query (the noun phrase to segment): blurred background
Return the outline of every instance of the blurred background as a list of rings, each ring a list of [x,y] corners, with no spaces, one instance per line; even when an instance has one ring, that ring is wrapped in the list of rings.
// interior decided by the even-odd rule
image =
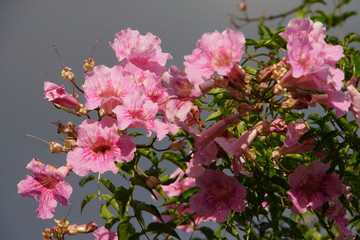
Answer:
[[[60,85],[64,85],[70,93],[72,87],[59,76],[62,69],[60,61],[53,48],[53,43],[57,46],[65,64],[73,69],[77,83],[83,85],[83,60],[90,57],[95,39],[99,38],[94,57],[96,64],[103,64],[110,67],[118,63],[112,50],[109,46],[109,41],[113,42],[114,34],[123,29],[130,28],[138,30],[142,35],[151,32],[161,38],[163,51],[171,54],[174,58],[168,62],[167,67],[174,64],[183,69],[183,56],[190,54],[195,47],[196,42],[204,32],[222,31],[230,25],[227,15],[244,16],[237,7],[238,0],[105,0],[101,1],[95,0],[0,0],[0,69],[1,83],[0,90],[1,122],[0,126],[1,136],[1,149],[0,182],[1,186],[0,215],[0,239],[27,239],[31,240],[42,239],[43,228],[55,226],[54,220],[43,220],[36,217],[37,202],[30,198],[24,198],[18,195],[16,184],[31,173],[24,168],[34,158],[39,158],[42,162],[59,167],[65,163],[66,154],[52,155],[49,151],[48,145],[38,140],[25,136],[29,134],[48,140],[56,140],[56,126],[50,122],[56,121],[80,123],[85,118],[76,118],[54,108],[54,106],[43,99],[43,81],[50,81]],[[80,178],[71,173],[68,181],[73,185],[72,207],[56,207],[55,218],[60,219],[66,216],[71,223],[82,224],[93,220],[103,226],[104,221],[99,218],[99,202],[95,200],[88,204],[80,216],[81,201],[88,192],[96,193],[96,183],[90,183],[83,188],[78,185]],[[247,0],[248,17],[259,17],[263,14],[268,16],[288,11],[300,4],[301,0]],[[360,32],[360,16],[352,16],[344,27],[344,34],[351,32]],[[256,22],[241,28],[246,38],[258,39]],[[289,18],[275,20],[266,24],[270,26],[286,25]],[[360,10],[360,1],[354,0],[344,10]],[[92,235],[67,236],[67,239],[93,239]],[[328,6],[318,5],[320,8],[331,9],[334,1],[327,0]],[[145,194],[142,199],[151,199],[148,193],[140,192],[138,194]],[[340,32],[335,29],[329,33],[337,36]]]

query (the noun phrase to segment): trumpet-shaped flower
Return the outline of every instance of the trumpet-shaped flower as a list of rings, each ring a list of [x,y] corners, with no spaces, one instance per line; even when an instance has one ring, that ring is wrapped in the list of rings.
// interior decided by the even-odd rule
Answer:
[[[144,127],[147,132],[147,135],[150,136],[152,131],[156,133],[158,140],[160,140],[165,137],[169,130],[167,124],[166,124],[155,118],[158,111],[158,104],[154,103],[143,94],[139,91],[135,92],[131,93],[124,99],[124,101],[122,105],[116,107],[113,111],[117,116],[119,127],[121,131],[129,127]]]
[[[101,227],[97,229],[93,232],[94,237],[95,236],[94,240],[118,240],[118,238],[117,233],[113,232],[109,230],[104,227]]]
[[[64,86],[59,86],[53,83],[46,81],[44,84],[44,89],[45,91],[44,96],[48,101],[65,107],[74,109],[79,108],[80,104],[77,99],[76,99],[72,96],[66,92]]]
[[[316,161],[311,162],[309,167],[302,165],[298,166],[288,177],[288,181],[291,188],[287,193],[289,199],[293,204],[292,211],[295,213],[305,213],[308,207],[315,209],[321,206],[325,203],[330,201],[334,198],[338,197],[345,192],[345,186],[341,183],[341,179],[339,175],[335,173],[326,174],[326,173],[329,168],[329,166],[320,162],[321,161],[316,160]]]
[[[101,107],[109,109],[109,104],[111,101],[111,106],[120,104],[125,96],[133,89],[133,82],[128,80],[123,74],[123,69],[119,66],[114,66],[113,68],[109,68],[103,65],[95,67],[91,72],[86,73],[85,78],[85,83],[82,87],[84,91],[86,100],[86,108],[91,110],[96,108]]]
[[[70,204],[69,200],[68,200],[72,192],[72,188],[69,183],[65,182],[64,179],[68,174],[69,170],[69,166],[63,166],[57,169],[50,165],[46,165],[41,162],[37,159],[33,159],[27,166],[26,168],[33,173],[33,176],[28,175],[25,180],[20,181],[17,186],[18,188],[18,193],[22,196],[33,197],[36,201],[40,196],[39,205],[36,211],[38,213],[38,217],[43,219],[48,218],[52,218],[54,215],[55,207],[57,206],[57,202],[55,199],[56,197],[62,206]]]
[[[217,73],[223,75],[229,74],[234,64],[240,60],[243,53],[244,53],[245,39],[241,32],[234,31],[231,29],[227,29],[221,33],[217,32],[203,34],[201,38],[197,43],[197,48],[189,55],[185,56],[185,70],[188,76],[189,80],[192,84],[199,84],[207,80],[212,74]]]
[[[116,56],[119,61],[126,59],[140,68],[145,70],[149,70],[159,75],[165,70],[164,66],[165,66],[167,59],[172,59],[171,55],[167,53],[163,53],[161,49],[161,42],[160,38],[156,36],[151,33],[147,33],[146,35],[142,35],[137,31],[129,28],[118,32],[115,36],[114,43],[110,45],[115,52]]]
[[[74,172],[80,176],[84,176],[91,172],[96,172],[103,173],[107,171],[111,171],[115,174],[118,170],[113,161],[122,162],[128,162],[132,160],[136,149],[131,136],[123,135],[119,136],[118,131],[117,121],[109,117],[104,117],[102,121],[88,120],[83,121],[76,129],[78,133],[77,143],[77,147],[67,155],[67,161],[72,168]]]
[[[244,186],[240,184],[236,178],[228,176],[219,169],[215,170],[206,169],[200,177],[196,178],[196,185],[200,187],[199,192],[192,196],[189,201],[190,207],[193,211],[202,216],[215,218],[217,222],[222,222],[226,220],[232,210],[239,212],[245,210],[245,203],[242,199],[246,196],[246,190]]]

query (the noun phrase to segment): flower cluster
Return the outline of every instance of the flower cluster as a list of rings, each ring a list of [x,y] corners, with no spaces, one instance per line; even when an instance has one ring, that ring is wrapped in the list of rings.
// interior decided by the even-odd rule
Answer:
[[[282,59],[271,56],[272,64],[264,64],[259,72],[241,64],[242,55],[247,54],[245,37],[241,32],[230,29],[203,34],[191,55],[185,56],[184,70],[173,65],[168,70],[165,63],[173,57],[161,50],[161,40],[150,32],[143,36],[136,30],[128,29],[118,32],[110,45],[120,63],[111,67],[96,65],[92,59],[86,61],[85,72],[85,82],[79,88],[70,68],[64,68],[62,77],[84,94],[85,103],[81,104],[76,93],[70,94],[65,91],[65,87],[49,82],[44,83],[45,98],[57,107],[69,113],[88,117],[77,126],[71,122],[66,124],[56,123],[59,134],[64,134],[66,139],[62,144],[50,142],[51,153],[66,152],[66,164],[58,169],[34,159],[26,166],[35,176],[29,176],[18,184],[19,194],[39,199],[38,218],[52,218],[57,204],[55,197],[63,205],[68,205],[72,187],[64,181],[70,171],[82,177],[98,172],[98,184],[103,183],[113,196],[108,194],[97,194],[108,202],[102,206],[102,217],[107,220],[107,229],[90,224],[85,233],[94,231],[95,240],[105,239],[116,240],[122,236],[109,230],[118,221],[126,226],[133,217],[142,225],[141,210],[153,214],[157,222],[144,228],[136,237],[157,229],[166,230],[157,233],[176,235],[168,226],[178,227],[187,232],[201,230],[197,225],[206,221],[214,221],[222,224],[229,233],[232,222],[243,218],[250,221],[248,212],[256,211],[264,204],[280,206],[291,209],[294,214],[302,214],[310,210],[324,215],[338,227],[344,236],[353,236],[347,228],[346,208],[339,199],[345,198],[350,203],[350,188],[344,185],[337,169],[321,162],[338,162],[329,152],[321,152],[321,145],[303,114],[292,112],[319,103],[334,108],[338,118],[350,110],[360,127],[360,94],[356,88],[358,79],[354,77],[345,86],[343,82],[345,75],[336,64],[344,55],[342,46],[329,44],[325,41],[326,31],[322,24],[306,19],[292,19],[280,36],[286,40],[287,56]],[[161,214],[155,206],[134,199],[133,192],[136,186],[142,186],[155,196],[163,196],[166,211]],[[130,188],[115,185],[106,179],[100,179],[100,174],[111,172],[125,177],[131,184]],[[180,167],[169,176],[160,176],[166,170],[159,167],[159,162],[169,160]],[[157,135],[145,144],[135,145],[138,128],[142,128],[147,137]],[[49,238],[73,233],[68,227],[62,233],[60,224],[55,230],[43,232]],[[160,141],[168,137],[173,143],[164,150],[154,146],[156,140]],[[202,109],[214,111],[205,121],[215,120],[212,126],[204,124]],[[140,169],[142,158],[147,158],[152,165],[146,172]],[[273,219],[273,208],[261,207],[261,214],[266,216],[269,208]],[[118,212],[116,219],[108,211],[109,204]],[[206,93],[214,98],[210,104],[203,97]],[[92,195],[83,201],[83,207],[96,195]],[[74,225],[75,232],[82,232],[81,227]],[[135,216],[130,216],[129,207],[133,208]],[[280,186],[272,187],[269,182],[273,181]],[[129,226],[127,234],[135,234]],[[89,177],[82,184],[96,178]],[[191,192],[192,196],[186,196],[184,192]]]

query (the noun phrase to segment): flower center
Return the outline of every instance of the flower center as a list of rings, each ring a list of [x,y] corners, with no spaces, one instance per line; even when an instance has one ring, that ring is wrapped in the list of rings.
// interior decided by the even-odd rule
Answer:
[[[112,147],[106,144],[102,144],[100,145],[95,146],[95,148],[93,148],[93,152],[97,154],[105,154],[110,151],[111,151],[112,148],[110,148]]]
[[[213,69],[217,70],[218,68],[225,67],[229,66],[231,63],[232,55],[230,51],[225,49],[221,49],[217,54],[213,56],[211,63]]]

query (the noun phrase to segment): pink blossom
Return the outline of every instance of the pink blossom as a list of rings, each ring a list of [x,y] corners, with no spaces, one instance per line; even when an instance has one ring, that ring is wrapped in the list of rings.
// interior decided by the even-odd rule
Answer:
[[[358,90],[356,88],[357,84],[355,80],[355,78],[353,78],[354,80],[349,82],[347,85],[347,91],[350,97],[351,101],[351,105],[349,109],[352,112],[356,122],[359,127],[360,127],[360,94]]]
[[[344,73],[336,67],[336,62],[340,60],[343,56],[343,49],[340,45],[334,46],[326,43],[324,40],[326,33],[321,23],[314,23],[309,19],[299,19],[290,21],[284,33],[280,34],[288,41],[287,47],[288,53],[286,60],[292,68],[281,78],[280,83],[282,87],[292,89],[296,88],[327,93],[329,97],[326,104],[334,108],[338,116],[342,115],[347,111],[350,104],[344,93],[340,91],[343,86]]]
[[[40,196],[39,205],[36,211],[38,213],[38,217],[43,219],[48,218],[52,218],[54,215],[56,205],[57,207],[57,202],[55,199],[56,197],[62,206],[70,204],[69,199],[72,192],[72,188],[69,183],[63,181],[69,172],[69,166],[63,166],[57,169],[50,165],[46,165],[41,162],[37,159],[33,159],[27,166],[26,168],[32,172],[34,176],[27,175],[26,179],[19,182],[17,186],[18,188],[18,192],[21,196],[25,197],[25,196],[34,198],[36,201]]]
[[[116,120],[106,116],[101,121],[91,120],[85,120],[75,129],[78,133],[77,143],[77,147],[67,155],[67,161],[73,169],[74,172],[80,176],[84,176],[91,172],[96,172],[103,173],[107,171],[111,171],[115,174],[118,170],[113,161],[122,162],[128,162],[132,160],[136,149],[131,136],[123,135],[119,136],[117,122]]]
[[[115,52],[117,59],[120,61],[124,60],[125,58],[140,68],[145,70],[149,70],[160,75],[165,71],[164,67],[166,63],[167,59],[172,59],[171,55],[167,53],[163,53],[161,49],[161,39],[151,33],[147,33],[146,35],[142,35],[137,31],[129,28],[118,32],[115,36],[114,43],[110,45]]]
[[[144,127],[147,132],[147,135],[150,136],[152,131],[157,135],[158,141],[165,137],[169,130],[167,124],[155,118],[158,111],[158,104],[154,103],[138,90],[129,94],[124,100],[123,104],[116,107],[113,111],[117,116],[119,127],[121,131],[127,128]]]
[[[106,108],[107,112],[109,112],[115,106],[122,103],[123,99],[128,93],[132,91],[133,87],[133,82],[128,80],[123,74],[123,70],[121,66],[116,66],[109,68],[103,65],[95,67],[92,71],[85,74],[85,82],[82,87],[84,91],[86,100],[86,108],[91,110],[100,107]]]
[[[76,99],[65,91],[65,87],[63,85],[59,86],[53,83],[46,81],[44,84],[44,89],[45,91],[44,96],[48,101],[65,107],[74,109],[79,108],[80,104],[77,99]]]
[[[111,231],[102,226],[93,232],[94,237],[95,236],[94,240],[118,240],[118,238],[117,233]]]
[[[287,131],[287,136],[284,141],[284,145],[279,149],[273,152],[273,157],[275,157],[279,155],[291,154],[308,152],[313,150],[316,144],[315,138],[313,137],[307,139],[300,143],[299,140],[303,135],[304,134],[309,131],[308,127],[304,123],[298,122],[300,123],[289,123],[285,126],[287,126],[288,133]]]
[[[217,160],[218,148],[216,144],[216,138],[220,136],[225,132],[227,127],[231,125],[236,124],[239,120],[239,116],[235,114],[232,114],[221,120],[201,133],[195,135],[195,143],[194,145],[195,149],[195,153],[192,158],[188,164],[188,168],[186,172],[190,177],[198,177],[203,171],[202,165],[208,165]]]
[[[180,70],[175,66],[174,65],[170,67],[169,71],[164,73],[162,77],[162,81],[163,85],[167,90],[170,96],[175,97],[179,99],[185,100],[194,99],[201,96],[202,94],[200,88],[199,90],[199,85],[190,83],[190,82],[187,77],[186,73]]]
[[[186,177],[183,180],[185,173],[182,169],[178,168],[170,175],[171,178],[177,177],[176,181],[169,185],[162,185],[163,192],[169,197],[177,196],[179,195],[186,190],[188,190],[190,188],[195,186],[195,180],[194,178]]]
[[[291,188],[287,193],[289,199],[293,204],[292,211],[295,213],[305,213],[308,207],[315,209],[321,206],[325,203],[331,200],[340,196],[345,190],[345,186],[341,182],[340,176],[334,172],[330,174],[326,173],[329,168],[328,164],[323,164],[318,160],[311,162],[309,167],[302,165],[298,166],[288,177],[289,184]]]
[[[279,35],[284,38],[287,42],[291,42],[294,38],[304,37],[307,36],[311,38],[314,42],[320,43],[324,43],[324,39],[326,36],[326,31],[325,27],[323,27],[322,23],[318,22],[313,23],[311,20],[307,18],[308,19],[291,19],[288,24],[284,32],[280,33]]]
[[[193,211],[202,216],[215,218],[217,222],[222,222],[226,220],[232,210],[239,212],[245,210],[245,203],[242,199],[246,196],[246,190],[244,186],[240,184],[236,178],[228,176],[219,169],[214,170],[206,169],[202,175],[196,179],[196,183],[200,188],[199,192],[192,196],[189,201],[190,207]]]
[[[218,31],[203,34],[201,38],[197,43],[197,48],[192,53],[192,55],[185,56],[185,70],[191,83],[195,84],[199,84],[209,79],[212,74],[217,73],[223,75],[225,75],[230,72],[234,64],[240,60],[243,53],[244,53],[245,39],[242,33],[228,28],[220,34]]]

